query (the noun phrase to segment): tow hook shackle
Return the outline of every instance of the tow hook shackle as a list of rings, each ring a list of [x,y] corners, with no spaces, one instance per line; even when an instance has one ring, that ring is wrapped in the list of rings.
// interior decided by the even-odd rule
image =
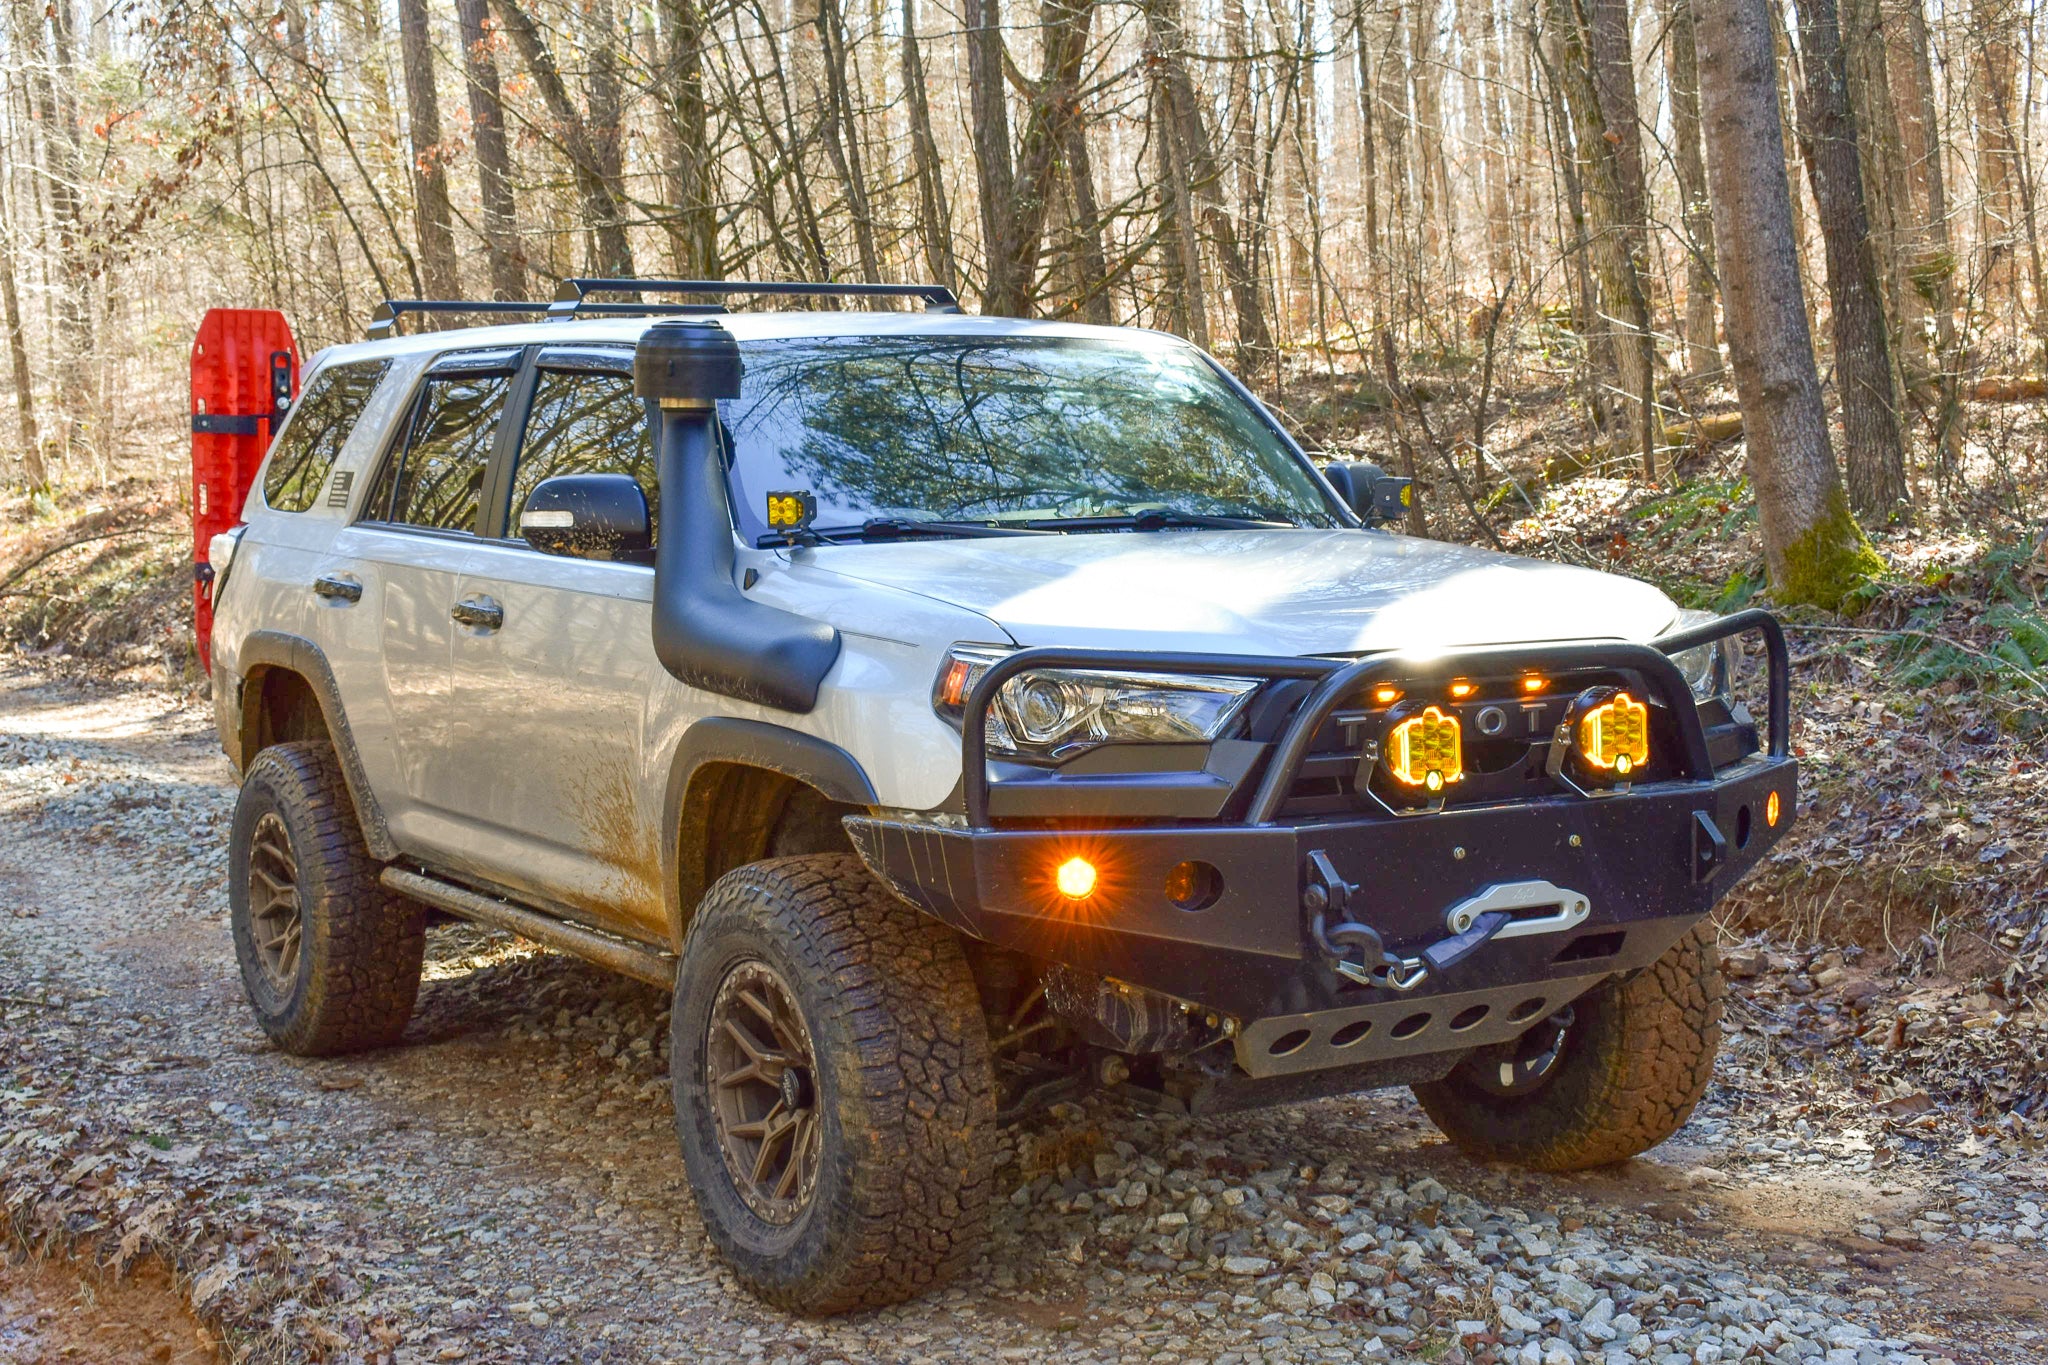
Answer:
[[[1372,926],[1346,917],[1352,897],[1361,889],[1339,875],[1325,851],[1313,850],[1307,856],[1301,904],[1309,919],[1310,936],[1335,973],[1358,984],[1405,992],[1415,989],[1431,976],[1445,974],[1485,945],[1514,919],[1504,910],[1477,914],[1465,930],[1425,947],[1417,956],[1407,957],[1387,951],[1382,935]]]

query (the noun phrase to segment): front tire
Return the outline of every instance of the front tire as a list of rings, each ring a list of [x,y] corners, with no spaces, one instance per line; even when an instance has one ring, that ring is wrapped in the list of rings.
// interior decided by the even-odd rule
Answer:
[[[1713,925],[1703,921],[1648,968],[1625,980],[1605,983],[1576,1002],[1552,1055],[1550,1036],[1471,1057],[1441,1081],[1415,1087],[1414,1094],[1439,1130],[1473,1156],[1549,1171],[1580,1170],[1624,1161],[1662,1143],[1684,1124],[1710,1081],[1719,1043],[1724,991]]]
[[[234,811],[229,847],[231,929],[245,990],[261,1028],[284,1052],[309,1056],[351,1052],[397,1042],[411,1015],[420,983],[424,946],[424,914],[381,887],[378,864],[364,844],[337,757],[327,742],[300,741],[267,747],[248,767]]]
[[[782,858],[746,866],[718,880],[701,902],[689,930],[677,976],[670,1061],[678,1132],[689,1177],[708,1233],[744,1287],[775,1306],[807,1314],[827,1314],[900,1302],[946,1281],[971,1259],[985,1233],[992,1176],[995,1088],[980,1000],[957,937],[892,896],[852,855]]]

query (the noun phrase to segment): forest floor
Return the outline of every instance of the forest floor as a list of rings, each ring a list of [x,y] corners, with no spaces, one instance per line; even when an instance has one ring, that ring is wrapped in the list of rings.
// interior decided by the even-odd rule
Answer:
[[[1005,1189],[989,1256],[957,1287],[919,1305],[820,1325],[764,1311],[739,1294],[710,1253],[675,1158],[664,1070],[665,1000],[574,961],[465,926],[435,930],[420,1009],[404,1049],[349,1061],[305,1062],[269,1050],[240,1003],[221,879],[232,776],[219,755],[189,641],[189,567],[175,487],[133,481],[0,526],[0,873],[0,1227],[16,1255],[0,1262],[0,1359],[17,1339],[62,1359],[64,1313],[116,1284],[155,1296],[125,1316],[165,1335],[121,1350],[212,1350],[175,1316],[188,1305],[237,1359],[451,1360],[1179,1359],[1641,1360],[2036,1361],[2048,1356],[2048,994],[2048,543],[2041,412],[2019,404],[1975,414],[1976,448],[1998,453],[2001,485],[1932,527],[1878,536],[1893,572],[1844,615],[1792,612],[1797,750],[1804,764],[1800,824],[1722,911],[1731,1036],[1709,1099],[1674,1141],[1618,1171],[1574,1178],[1533,1177],[1464,1162],[1403,1095],[1369,1096],[1220,1122],[1148,1117],[1107,1098],[1060,1110],[1006,1139]],[[1738,447],[1701,447],[1658,484],[1596,467],[1542,493],[1556,410],[1535,404],[1495,428],[1496,484],[1512,473],[1542,510],[1499,532],[1506,548],[1649,577],[1688,606],[1767,604]],[[1309,386],[1293,396],[1341,450],[1359,403]],[[1438,534],[1478,538],[1440,474],[1427,490]]]

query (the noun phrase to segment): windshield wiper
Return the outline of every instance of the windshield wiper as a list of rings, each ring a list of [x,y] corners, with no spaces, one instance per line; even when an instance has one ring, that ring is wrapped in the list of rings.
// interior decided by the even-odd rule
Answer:
[[[1049,532],[1014,526],[1001,526],[978,522],[874,518],[860,524],[831,527],[812,527],[790,532],[770,532],[756,538],[756,548],[772,548],[788,544],[811,544],[839,540],[884,540],[926,538],[984,538],[1041,535]]]
[[[1153,508],[1131,513],[1034,519],[1020,524],[1039,530],[1115,530],[1154,531],[1172,528],[1240,529],[1269,529],[1298,528],[1301,523],[1289,520],[1193,513],[1170,509]]]

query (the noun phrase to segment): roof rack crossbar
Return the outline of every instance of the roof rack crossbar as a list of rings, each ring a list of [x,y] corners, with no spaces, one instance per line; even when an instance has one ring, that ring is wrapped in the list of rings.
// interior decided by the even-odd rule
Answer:
[[[633,294],[670,293],[728,296],[838,297],[861,298],[905,298],[922,300],[928,312],[961,312],[957,296],[945,286],[924,284],[825,283],[780,281],[755,282],[572,277],[560,281],[554,304],[548,309],[550,318],[570,318],[583,309],[598,310],[616,306],[585,300],[588,294],[629,293]]]
[[[367,329],[366,340],[379,340],[397,335],[399,321],[407,314],[520,314],[543,315],[549,313],[550,305],[538,302],[401,299],[386,299],[379,304]]]

